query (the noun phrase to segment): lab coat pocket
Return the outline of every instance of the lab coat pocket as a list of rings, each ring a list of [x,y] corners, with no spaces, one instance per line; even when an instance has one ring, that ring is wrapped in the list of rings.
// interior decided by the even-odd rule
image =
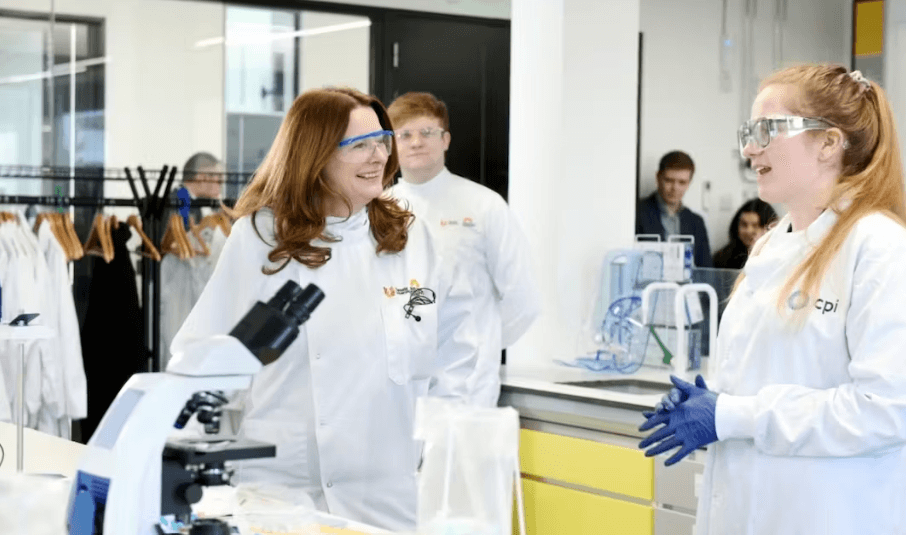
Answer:
[[[413,306],[410,313],[407,309],[408,297],[403,294],[385,300],[382,308],[388,371],[388,376],[394,383],[402,385],[414,380],[427,379],[435,373],[435,368],[437,349],[437,307],[436,303]]]

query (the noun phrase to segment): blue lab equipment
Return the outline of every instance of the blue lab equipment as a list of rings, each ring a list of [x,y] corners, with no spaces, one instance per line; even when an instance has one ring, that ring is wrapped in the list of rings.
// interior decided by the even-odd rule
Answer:
[[[577,357],[574,362],[558,361],[562,364],[573,367],[580,367],[595,371],[615,371],[628,374],[633,373],[642,366],[648,331],[641,322],[632,317],[641,309],[641,297],[625,297],[616,300],[610,305],[598,332],[600,349],[597,350],[594,357]]]
[[[674,409],[667,412],[650,412],[644,413],[647,419],[639,428],[640,431],[646,431],[663,424],[662,427],[644,439],[638,446],[642,449],[648,448],[644,455],[650,457],[680,447],[679,451],[665,461],[665,466],[671,466],[699,448],[719,440],[716,433],[715,412],[718,395],[708,389],[702,376],[698,374],[694,385],[671,375],[670,379],[687,399],[675,405]]]

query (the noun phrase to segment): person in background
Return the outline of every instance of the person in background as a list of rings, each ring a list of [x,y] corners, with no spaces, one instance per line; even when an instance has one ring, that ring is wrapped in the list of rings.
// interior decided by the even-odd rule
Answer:
[[[223,232],[218,229],[208,227],[199,231],[199,237],[206,245],[210,254],[206,256],[201,255],[185,260],[172,255],[165,255],[160,264],[161,304],[159,322],[159,344],[161,356],[161,366],[165,367],[171,355],[169,348],[176,334],[200,296],[215,267],[226,238]],[[199,225],[204,216],[213,212],[216,208],[195,204],[196,199],[220,199],[224,173],[223,165],[212,153],[198,152],[189,158],[182,169],[182,185],[171,192],[171,204],[166,207],[163,223],[165,229],[172,213],[180,213],[180,203],[189,200],[188,219]],[[195,242],[197,238],[189,232],[189,240],[197,250],[203,246]],[[186,192],[180,193],[180,188],[185,188]]]
[[[893,113],[882,87],[839,65],[803,65],[776,72],[762,82],[749,119],[739,130],[740,151],[756,171],[760,199],[785,205],[790,212],[754,246],[724,314],[708,387],[700,375],[693,384],[674,378],[676,385],[639,429],[658,428],[640,444],[649,456],[680,448],[665,464],[671,464],[706,445],[704,475],[697,491],[696,535],[740,534],[761,535],[813,533],[894,535],[906,533],[906,441],[906,368],[903,364],[906,330],[903,302],[906,295],[906,191]]]
[[[220,199],[221,195],[224,176],[224,170],[222,162],[210,153],[204,152],[197,152],[188,159],[183,167],[182,174],[182,187],[188,190],[190,199]],[[189,216],[194,219],[196,224],[206,215],[212,211],[211,207],[194,206],[190,205]],[[179,202],[178,192],[180,188],[174,188],[171,193],[171,199],[175,204],[168,210],[178,210]],[[168,218],[164,218],[165,225]]]
[[[474,405],[496,407],[500,391],[501,350],[515,343],[526,331],[539,313],[540,305],[539,291],[533,277],[529,244],[513,212],[499,194],[482,185],[452,173],[445,167],[445,153],[452,139],[446,105],[430,93],[410,92],[395,99],[387,109],[396,132],[402,178],[389,193],[408,203],[415,214],[428,222],[455,257],[462,261],[475,290],[476,300],[473,304],[480,330],[481,349],[476,369],[469,379],[470,400]]]
[[[282,357],[263,367],[237,401],[242,417],[239,435],[277,445],[277,458],[239,462],[236,483],[287,487],[286,496],[304,505],[308,497],[319,510],[392,531],[414,531],[416,519],[416,475],[422,450],[413,438],[416,399],[428,395],[465,402],[466,382],[478,355],[471,286],[453,258],[445,258],[425,223],[382,194],[391,184],[398,162],[387,111],[377,99],[352,89],[313,89],[298,96],[288,112],[265,159],[234,207],[235,223],[211,278],[173,342],[171,366],[193,357],[182,350],[193,341],[229,332],[257,301],[268,301],[289,279],[304,287],[314,282],[326,295]]]
[[[765,233],[768,226],[776,221],[777,215],[772,206],[760,199],[756,198],[744,203],[734,215],[729,228],[729,243],[715,254],[713,260],[714,267],[726,269],[742,269],[755,242]]]
[[[683,205],[682,200],[691,183],[695,170],[694,162],[689,155],[681,151],[675,151],[665,154],[660,160],[657,175],[657,191],[638,203],[636,214],[636,234],[658,234],[663,242],[673,235],[688,235],[694,237],[694,262],[697,267],[712,267],[712,257],[706,228],[703,218]]]

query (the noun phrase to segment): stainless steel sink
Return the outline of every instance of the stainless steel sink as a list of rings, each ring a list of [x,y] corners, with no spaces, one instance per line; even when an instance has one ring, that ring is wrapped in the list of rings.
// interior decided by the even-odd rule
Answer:
[[[663,383],[634,379],[614,379],[612,380],[603,380],[585,381],[565,382],[557,383],[559,384],[612,391],[621,393],[639,395],[662,395],[670,391],[673,385],[668,383]]]

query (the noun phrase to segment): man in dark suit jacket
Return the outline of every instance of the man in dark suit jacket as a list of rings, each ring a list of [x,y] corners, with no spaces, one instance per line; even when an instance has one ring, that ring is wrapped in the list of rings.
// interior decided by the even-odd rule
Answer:
[[[673,151],[661,158],[657,175],[657,191],[639,202],[636,212],[636,234],[657,234],[661,236],[662,241],[666,241],[668,236],[678,234],[694,236],[694,262],[697,267],[712,267],[712,257],[706,228],[702,217],[682,205],[682,199],[690,184],[695,170],[694,163],[689,155],[680,151]]]

